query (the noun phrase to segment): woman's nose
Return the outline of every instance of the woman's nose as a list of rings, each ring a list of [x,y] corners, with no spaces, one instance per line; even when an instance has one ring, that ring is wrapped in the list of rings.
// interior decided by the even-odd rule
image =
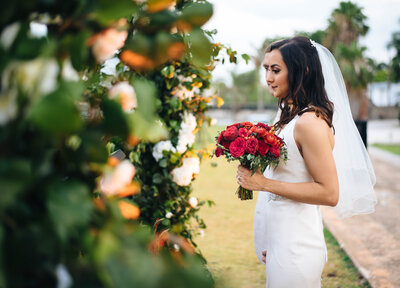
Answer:
[[[273,73],[272,75],[271,71],[266,71],[266,78],[267,84],[270,83],[274,82],[273,81]]]

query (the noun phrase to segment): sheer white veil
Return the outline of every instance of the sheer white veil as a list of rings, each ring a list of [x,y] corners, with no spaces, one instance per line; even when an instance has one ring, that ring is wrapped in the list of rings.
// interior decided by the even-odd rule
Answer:
[[[339,201],[335,209],[338,215],[343,218],[360,214],[373,213],[377,200],[373,187],[376,182],[375,174],[369,156],[353,120],[351,112],[347,93],[342,74],[338,65],[334,57],[328,49],[321,45],[311,40],[311,45],[316,48],[321,64],[325,83],[325,87],[328,97],[334,103],[333,125],[335,129],[335,144],[333,152],[337,170],[339,185]]]

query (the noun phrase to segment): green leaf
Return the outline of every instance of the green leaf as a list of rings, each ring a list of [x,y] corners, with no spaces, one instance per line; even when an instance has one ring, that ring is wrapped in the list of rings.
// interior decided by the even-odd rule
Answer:
[[[159,166],[163,168],[166,168],[168,163],[166,159],[161,159],[159,162]]]
[[[115,101],[107,99],[104,99],[101,104],[101,108],[103,112],[104,118],[103,124],[105,132],[115,136],[119,136],[124,139],[128,138],[129,130],[128,120],[124,113],[120,104]]]
[[[135,80],[133,84],[136,93],[138,104],[136,111],[139,111],[145,119],[149,121],[153,121],[156,115],[156,107],[155,98],[157,94],[157,89],[154,83],[149,81],[141,80]]]
[[[57,233],[62,241],[67,241],[69,233],[73,232],[78,233],[78,229],[84,227],[89,222],[93,208],[92,201],[89,189],[87,186],[80,182],[74,180],[72,181],[58,182],[51,186],[48,191],[48,199],[47,206],[51,220]]]
[[[116,1],[102,0],[97,1],[98,5],[98,9],[96,10],[95,17],[97,19],[103,24],[106,25],[110,24],[110,22],[114,22],[119,19],[125,17],[132,17],[138,10],[138,8],[133,0],[120,0]]]
[[[161,74],[165,77],[169,79],[173,77],[175,72],[175,67],[172,65],[167,65],[169,66],[165,66],[161,71]]]
[[[76,132],[80,130],[83,124],[82,118],[74,100],[80,98],[83,93],[83,86],[78,83],[61,84],[58,89],[44,97],[34,104],[29,116],[30,118],[40,130],[48,133],[57,135],[67,133]]]
[[[191,31],[191,32],[185,40],[187,49],[186,50],[191,54],[188,55],[191,61],[194,65],[201,67],[211,63],[212,45],[209,40],[201,29],[195,29]]]
[[[101,141],[102,137],[103,136],[99,133],[90,133],[88,132],[82,135],[82,144],[84,151],[84,157],[86,161],[98,163],[106,163],[108,158],[108,151],[106,146],[104,142]]]
[[[157,184],[161,184],[163,182],[163,178],[161,174],[157,173],[155,173],[152,178],[153,183]]]
[[[74,68],[78,71],[80,71],[84,69],[87,64],[87,61],[89,53],[89,49],[86,43],[91,34],[89,31],[85,30],[79,32],[76,36],[72,38],[71,43],[69,48],[70,52],[71,62]]]
[[[25,189],[30,185],[31,172],[31,168],[30,163],[26,160],[20,159],[8,160],[4,159],[0,161],[0,185],[1,189],[0,198],[0,212],[4,211],[7,207],[14,204],[17,200],[18,195]]]
[[[191,3],[187,5],[182,9],[182,13],[180,19],[194,26],[200,27],[201,26],[205,24],[211,17],[213,13],[213,8],[211,4],[207,2],[202,2],[204,3]]]
[[[241,54],[242,57],[245,61],[247,65],[248,63],[251,59],[249,55],[247,54]]]

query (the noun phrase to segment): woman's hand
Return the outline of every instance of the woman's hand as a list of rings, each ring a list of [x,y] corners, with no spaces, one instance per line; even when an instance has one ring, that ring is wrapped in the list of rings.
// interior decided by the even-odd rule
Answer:
[[[263,175],[260,170],[256,171],[252,177],[252,171],[241,165],[238,166],[237,177],[237,183],[244,188],[250,190],[254,191],[258,191],[262,190],[265,186],[266,179]]]

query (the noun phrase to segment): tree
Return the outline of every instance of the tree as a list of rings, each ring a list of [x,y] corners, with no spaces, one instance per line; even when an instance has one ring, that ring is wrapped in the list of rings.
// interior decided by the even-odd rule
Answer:
[[[344,78],[354,118],[359,119],[366,119],[368,116],[368,107],[369,103],[366,89],[368,84],[372,79],[372,69],[368,60],[364,57],[365,47],[361,47],[358,42],[359,37],[366,35],[369,29],[366,23],[367,18],[363,13],[362,8],[356,4],[350,2],[340,2],[339,7],[334,9],[329,20],[329,24],[322,42],[335,56],[342,71]]]
[[[395,50],[395,54],[393,58],[391,60],[389,72],[391,74],[390,79],[391,79],[395,82],[400,82],[400,31],[395,31],[397,32],[392,33],[392,37],[389,43],[388,44],[388,48],[392,48]],[[399,22],[400,24],[400,20],[399,18]]]

